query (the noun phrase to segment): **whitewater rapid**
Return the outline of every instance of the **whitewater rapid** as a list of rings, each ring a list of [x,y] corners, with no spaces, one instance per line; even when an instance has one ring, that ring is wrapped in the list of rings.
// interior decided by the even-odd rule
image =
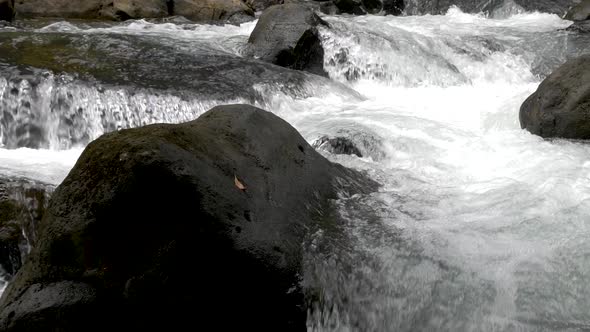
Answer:
[[[378,193],[341,199],[337,203],[347,222],[345,233],[351,246],[332,244],[336,251],[327,255],[312,245],[308,251],[304,283],[323,289],[320,300],[309,309],[308,326],[309,331],[570,331],[590,329],[590,205],[590,145],[584,142],[542,139],[520,129],[518,118],[519,105],[533,92],[544,77],[568,58],[590,52],[590,42],[564,30],[572,23],[554,15],[522,12],[499,20],[464,13],[453,7],[447,14],[403,17],[363,16],[323,17],[331,26],[320,31],[326,52],[324,65],[332,81],[308,75],[302,86],[275,86],[267,83],[253,84],[261,99],[232,98],[230,102],[248,102],[277,114],[296,127],[310,143],[324,135],[346,137],[363,147],[363,157],[324,154],[331,160],[364,171],[383,185]],[[0,106],[29,98],[39,113],[49,112],[61,97],[71,95],[72,102],[62,104],[62,114],[84,114],[78,122],[55,120],[37,148],[19,148],[17,134],[7,134],[11,127],[0,117],[0,137],[4,138],[0,152],[0,175],[24,176],[57,185],[62,181],[87,142],[108,131],[158,122],[180,122],[190,120],[224,100],[164,92],[155,95],[148,89],[131,92],[117,86],[83,83],[72,77],[60,78],[50,74],[17,97],[7,87],[27,80],[0,78]],[[89,27],[60,22],[38,28],[34,33],[97,34],[130,35],[157,39],[161,44],[189,53],[197,49],[240,56],[255,22],[236,27],[136,21],[111,27]],[[311,243],[331,241],[318,232]],[[39,99],[37,91],[45,91],[46,97]]]

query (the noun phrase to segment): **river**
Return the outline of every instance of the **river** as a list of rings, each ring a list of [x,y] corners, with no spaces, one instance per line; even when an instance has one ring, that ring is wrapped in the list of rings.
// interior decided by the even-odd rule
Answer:
[[[519,107],[549,73],[567,59],[590,52],[590,37],[564,31],[571,23],[555,15],[539,13],[511,13],[493,18],[464,13],[452,7],[446,15],[403,16],[324,16],[330,26],[320,30],[325,53],[324,66],[331,79],[293,71],[241,57],[255,22],[234,26],[199,25],[180,20],[113,23],[73,21],[26,21],[0,30],[0,177],[22,176],[58,186],[71,168],[85,145],[105,132],[159,122],[175,123],[192,120],[216,104],[249,103],[271,111],[288,121],[311,143],[324,135],[350,138],[359,148],[363,157],[324,153],[330,160],[364,171],[383,185],[377,193],[340,199],[337,204],[345,221],[346,246],[333,242],[330,253],[318,252],[324,234],[314,234],[307,255],[304,282],[323,289],[318,301],[308,309],[308,331],[574,331],[590,329],[590,147],[586,142],[543,139],[520,129],[518,118]]]

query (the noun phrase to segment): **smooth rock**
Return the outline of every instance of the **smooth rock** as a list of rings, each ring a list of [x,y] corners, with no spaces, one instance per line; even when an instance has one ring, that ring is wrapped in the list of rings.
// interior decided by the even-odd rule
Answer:
[[[556,137],[578,139],[590,139],[590,54],[568,61],[556,70],[542,82],[536,92],[526,99],[520,109],[520,123],[522,128],[542,137]]]
[[[324,51],[322,47],[317,26],[326,23],[317,16],[311,8],[305,5],[296,3],[285,4],[273,6],[264,11],[249,38],[249,54],[258,59],[295,69],[308,71],[323,76],[327,76],[323,68],[323,61]]]
[[[306,291],[301,284],[303,245],[309,235],[321,230],[337,230],[340,222],[331,199],[375,190],[378,185],[359,173],[330,162],[317,153],[290,125],[271,113],[246,105],[217,106],[194,121],[181,124],[160,124],[109,133],[89,144],[68,176],[56,190],[43,220],[38,244],[5,293],[0,304],[0,331],[100,331],[115,326],[124,330],[173,330],[211,326],[218,330],[241,331],[306,331]]]

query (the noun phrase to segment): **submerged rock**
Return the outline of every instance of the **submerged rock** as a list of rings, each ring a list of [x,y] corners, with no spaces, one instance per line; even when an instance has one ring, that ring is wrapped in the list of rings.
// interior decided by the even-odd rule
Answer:
[[[525,129],[534,134],[544,137],[557,137],[579,139],[590,139],[590,54],[566,62],[542,82],[536,92],[526,99],[520,109],[520,120],[521,128]]]
[[[590,18],[590,0],[583,0],[583,1],[568,11],[564,18],[568,20],[577,21],[582,21],[589,20]]]
[[[310,233],[321,229],[338,227],[338,220],[332,213],[331,200],[343,195],[373,191],[377,185],[358,173],[328,161],[311,148],[295,129],[271,113],[246,105],[228,105],[214,108],[194,121],[175,125],[161,124],[120,131],[105,135],[88,145],[69,175],[56,190],[42,223],[38,244],[17,276],[7,289],[0,305],[0,331],[100,331],[113,326],[126,330],[174,330],[183,327],[213,326],[218,330],[306,331],[306,310],[304,292],[300,284],[303,242]]]
[[[382,140],[374,134],[361,130],[340,130],[333,136],[326,135],[320,137],[313,142],[312,146],[316,149],[333,154],[338,154],[355,155],[359,157],[366,157],[371,158],[374,160],[382,160],[385,156],[382,144]]]
[[[161,18],[166,17],[170,14],[169,9],[171,6],[172,0],[114,0],[113,3],[115,14],[119,16],[122,19],[154,18]]]
[[[590,31],[590,20],[585,20],[587,21],[578,21],[574,22],[575,23],[571,25],[565,30],[569,31],[581,33],[589,33]]]
[[[323,76],[328,76],[323,68],[324,51],[322,47],[317,26],[326,23],[318,17],[310,7],[302,4],[294,3],[273,6],[264,11],[249,38],[249,54],[264,61],[270,62],[285,67],[311,72]]]
[[[0,21],[12,21],[13,18],[15,13],[14,10],[14,0],[0,0]]]
[[[253,10],[240,0],[174,0],[173,7],[173,14],[183,16],[191,20],[199,22],[226,21],[230,21],[234,23],[240,23],[254,19],[254,14]]]
[[[340,154],[355,155],[359,157],[363,157],[362,153],[350,139],[343,137],[333,137],[323,136],[316,140],[312,145],[314,148],[328,152],[334,154]]]

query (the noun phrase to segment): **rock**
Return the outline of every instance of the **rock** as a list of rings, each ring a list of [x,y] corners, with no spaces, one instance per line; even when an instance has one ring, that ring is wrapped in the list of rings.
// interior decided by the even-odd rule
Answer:
[[[256,11],[262,11],[271,6],[281,4],[285,1],[283,0],[245,0],[245,3]]]
[[[369,14],[382,14],[401,15],[405,6],[403,0],[335,0],[334,4],[339,8],[341,12],[358,15]]]
[[[14,0],[0,0],[0,21],[6,21],[10,22],[13,18],[15,13],[14,10]]]
[[[16,0],[15,7],[17,15],[22,18],[41,17],[81,18],[86,19],[108,18],[109,19],[115,18],[113,7],[113,0],[104,0]]]
[[[344,13],[358,15],[363,15],[367,12],[362,8],[362,4],[361,0],[333,0],[334,5],[338,8],[341,13]]]
[[[314,231],[338,229],[339,221],[330,200],[342,195],[371,192],[377,185],[358,173],[328,161],[311,148],[295,129],[271,113],[246,105],[228,105],[214,108],[194,121],[177,125],[161,124],[109,133],[89,144],[68,176],[55,191],[42,223],[38,244],[5,293],[0,304],[0,331],[100,331],[113,326],[127,330],[174,330],[189,326],[214,326],[218,330],[306,331],[305,291],[301,285],[303,244]]]
[[[23,178],[0,178],[0,271],[1,269],[0,277],[5,280],[10,280],[20,268],[22,264],[29,252],[31,246],[35,245],[37,234],[37,226],[43,215],[49,199],[49,196],[53,190],[53,186],[43,183]]]
[[[114,0],[113,5],[116,15],[120,16],[123,19],[155,18],[161,18],[169,16],[169,7],[172,8],[172,0]]]
[[[323,61],[324,51],[322,47],[317,26],[321,24],[327,24],[322,20],[307,6],[295,3],[286,4],[273,6],[264,11],[248,40],[249,46],[248,53],[253,57],[285,67],[308,71],[323,76],[327,76],[323,68]]]
[[[582,21],[589,20],[590,18],[590,0],[583,0],[582,2],[570,9],[567,13],[564,18],[568,20],[577,21]]]
[[[556,14],[563,17],[571,7],[579,3],[579,0],[514,0],[514,2],[522,7],[527,11],[537,11],[539,12]]]
[[[402,15],[405,9],[405,2],[402,0],[382,0],[382,12],[385,14],[398,15]]]
[[[208,22],[223,21],[235,23],[242,23],[246,21],[255,19],[253,10],[240,0],[174,0],[173,9],[173,14],[183,16],[193,21],[200,22]]]
[[[557,137],[579,139],[590,139],[590,54],[566,62],[542,82],[536,92],[526,99],[520,109],[520,120],[521,128],[525,129],[534,134],[544,137]]]
[[[366,157],[372,158],[374,160],[382,160],[385,156],[383,149],[383,144],[381,138],[374,134],[363,130],[354,130],[347,129],[343,130],[339,130],[333,135],[325,135],[320,137],[313,142],[312,145],[315,149],[327,152],[333,154],[340,154],[355,155],[361,158]]]
[[[325,14],[330,15],[336,15],[340,13],[340,12],[337,6],[331,1],[326,1],[324,2],[320,2],[319,5],[319,11]]]
[[[334,154],[340,154],[355,155],[362,158],[363,156],[359,149],[356,146],[350,139],[343,137],[333,137],[323,136],[313,142],[312,146],[317,149],[325,151]]]

